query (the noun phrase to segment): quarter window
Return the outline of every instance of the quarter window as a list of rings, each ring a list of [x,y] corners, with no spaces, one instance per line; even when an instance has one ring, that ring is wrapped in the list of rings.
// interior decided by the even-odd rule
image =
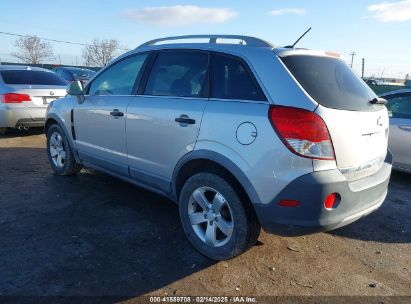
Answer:
[[[186,51],[184,52],[166,51],[158,54],[147,82],[146,88],[144,93],[145,95],[164,96],[193,97],[204,97],[207,93],[207,79],[208,57],[208,53]]]
[[[241,60],[228,56],[214,54],[213,56],[212,77],[213,81],[211,97],[221,99],[251,100],[258,101],[266,100],[254,77],[250,73]]]
[[[131,95],[137,78],[142,70],[143,65],[148,54],[140,54],[120,61],[107,69],[91,83],[88,94],[91,95]]]

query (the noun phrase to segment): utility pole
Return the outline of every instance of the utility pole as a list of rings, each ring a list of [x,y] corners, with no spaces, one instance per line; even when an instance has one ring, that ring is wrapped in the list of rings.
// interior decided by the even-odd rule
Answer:
[[[362,58],[362,77],[364,80],[364,76],[365,64],[365,58]]]
[[[353,66],[354,56],[357,54],[353,51],[353,53],[352,51],[349,55],[351,56],[351,69]]]

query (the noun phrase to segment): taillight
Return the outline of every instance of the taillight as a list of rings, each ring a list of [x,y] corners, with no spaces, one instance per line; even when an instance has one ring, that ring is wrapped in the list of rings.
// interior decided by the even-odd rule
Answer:
[[[25,101],[31,101],[31,100],[30,96],[26,94],[12,93],[7,93],[5,94],[4,94],[2,99],[4,103],[21,103]]]
[[[269,110],[269,118],[272,125],[283,142],[291,152],[300,156],[314,159],[327,160],[335,160],[334,152],[330,136],[327,128],[321,117],[310,111],[291,107],[279,106],[271,106]]]

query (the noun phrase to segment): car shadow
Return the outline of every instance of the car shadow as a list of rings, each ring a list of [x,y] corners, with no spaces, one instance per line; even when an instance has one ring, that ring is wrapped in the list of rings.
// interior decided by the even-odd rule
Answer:
[[[411,174],[393,171],[391,178],[387,197],[380,209],[364,218],[357,221],[349,225],[328,233],[339,236],[367,241],[372,241],[386,243],[411,243],[411,223],[410,219],[411,209],[411,198],[409,194],[411,191]]]
[[[11,129],[10,127],[7,131],[6,134],[2,135],[0,135],[0,139],[5,138],[24,137],[28,136],[37,135],[44,133],[44,128],[42,127],[37,127],[35,128],[31,128],[27,130]]]
[[[180,225],[177,206],[167,199],[109,176],[85,168],[76,176],[64,177],[54,175],[48,163],[45,149],[37,148],[0,148],[0,194],[1,192],[0,235],[0,295],[39,296],[102,296],[119,296],[123,298],[138,296],[164,287],[182,278],[215,264],[197,252],[188,242]]]

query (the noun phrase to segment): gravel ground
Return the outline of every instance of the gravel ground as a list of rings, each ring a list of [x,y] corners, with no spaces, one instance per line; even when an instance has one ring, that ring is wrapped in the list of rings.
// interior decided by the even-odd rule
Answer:
[[[402,295],[411,296],[411,175],[393,172],[388,198],[380,210],[355,223],[331,232],[292,238],[281,237],[262,233],[258,244],[242,256],[226,262],[213,262],[196,252],[185,238],[179,222],[177,206],[162,197],[98,172],[84,169],[75,177],[61,177],[54,175],[47,161],[44,135],[39,131],[25,133],[16,132],[0,138],[0,295],[112,295],[131,299],[140,295],[251,295],[255,296],[274,295],[292,296],[309,295],[374,295],[383,296]]]

